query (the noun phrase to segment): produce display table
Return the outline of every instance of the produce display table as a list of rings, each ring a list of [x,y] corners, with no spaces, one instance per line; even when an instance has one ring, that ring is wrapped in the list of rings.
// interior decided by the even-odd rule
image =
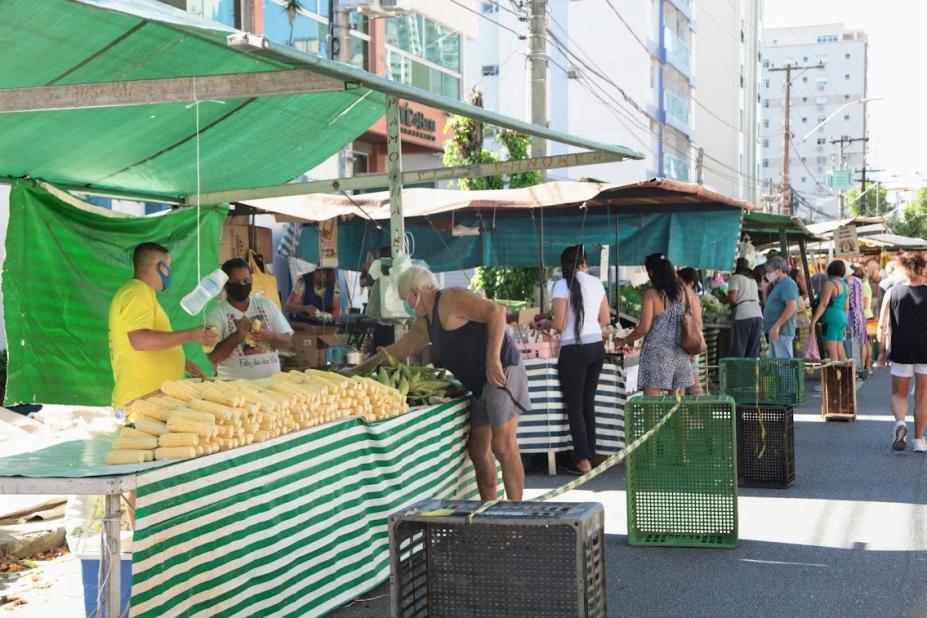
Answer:
[[[528,377],[530,398],[532,405],[530,413],[522,415],[518,429],[518,441],[520,450],[525,453],[548,453],[549,474],[556,474],[555,453],[572,449],[568,422],[561,395],[556,359],[531,359],[525,361]],[[626,370],[613,364],[605,364],[600,378],[596,399],[596,450],[598,454],[609,455],[619,452],[624,446],[624,407],[626,399]],[[636,371],[632,382],[636,388]]]
[[[119,553],[119,494],[136,490],[136,523],[132,547],[132,616],[320,615],[362,594],[388,578],[389,570],[387,515],[428,497],[471,499],[478,496],[466,449],[469,413],[468,400],[456,400],[439,406],[416,409],[402,416],[369,425],[355,417],[286,435],[258,444],[164,466],[139,465],[138,470],[115,476],[80,477],[83,465],[91,476],[102,469],[88,456],[59,475],[27,478],[29,457],[37,460],[42,453],[0,459],[0,493],[108,494],[107,514],[114,524],[106,527],[103,545],[117,566]],[[119,575],[117,567],[109,571],[106,616],[118,616]]]

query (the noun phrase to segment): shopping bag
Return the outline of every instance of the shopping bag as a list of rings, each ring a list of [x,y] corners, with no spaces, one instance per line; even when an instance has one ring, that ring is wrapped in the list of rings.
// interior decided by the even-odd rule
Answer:
[[[815,333],[811,333],[806,342],[802,351],[802,356],[806,361],[817,362],[821,360],[817,339]]]
[[[263,259],[259,263],[253,250],[248,249],[248,262],[251,268],[252,274],[252,295],[257,296],[263,296],[269,299],[279,308],[281,308],[281,302],[276,280],[274,275],[267,273],[263,264]]]

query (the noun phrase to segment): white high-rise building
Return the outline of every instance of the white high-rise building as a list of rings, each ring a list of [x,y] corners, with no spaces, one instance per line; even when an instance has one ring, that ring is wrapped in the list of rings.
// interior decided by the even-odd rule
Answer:
[[[698,27],[696,38],[698,53],[696,57],[697,77],[694,106],[696,132],[695,143],[703,149],[703,182],[723,194],[748,200],[759,205],[761,196],[760,163],[760,97],[763,0],[739,0],[735,2],[701,0],[698,5]]]
[[[548,114],[551,128],[599,141],[624,145],[644,153],[644,160],[550,171],[549,179],[592,177],[612,182],[633,182],[656,176],[695,182],[699,179],[698,148],[703,147],[702,176],[704,184],[730,196],[755,200],[757,184],[757,99],[761,0],[655,0],[651,2],[589,2],[570,0],[548,0]],[[528,54],[526,11],[516,3],[482,2],[478,37],[466,45],[464,83],[482,90],[486,108],[530,120],[530,88]],[[554,154],[576,150],[552,143],[547,152]],[[724,35],[716,34],[715,21],[721,22]]]
[[[846,30],[842,23],[809,26],[769,29],[764,32],[762,99],[762,154],[761,173],[769,193],[780,194],[783,184],[783,166],[785,135],[785,71],[778,70],[790,65],[797,67],[824,65],[820,68],[793,70],[791,80],[789,180],[797,203],[796,215],[812,216],[839,216],[839,197],[828,185],[828,175],[833,169],[850,168],[854,181],[859,178],[865,163],[866,104],[857,102],[867,97],[868,44],[865,30]],[[840,161],[841,138],[853,141],[843,141],[843,162]]]

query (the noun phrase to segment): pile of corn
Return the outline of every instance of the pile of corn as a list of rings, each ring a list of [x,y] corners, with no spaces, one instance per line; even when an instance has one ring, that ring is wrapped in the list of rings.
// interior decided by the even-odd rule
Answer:
[[[169,381],[162,385],[160,395],[135,401],[127,406],[129,426],[124,427],[115,439],[105,461],[110,464],[142,463],[156,459],[186,459],[263,441],[291,432],[351,416],[362,416],[368,421],[383,420],[408,411],[405,397],[397,390],[366,377],[347,377],[331,372],[309,370],[304,372],[279,373],[263,380],[215,381],[200,382],[191,380]]]

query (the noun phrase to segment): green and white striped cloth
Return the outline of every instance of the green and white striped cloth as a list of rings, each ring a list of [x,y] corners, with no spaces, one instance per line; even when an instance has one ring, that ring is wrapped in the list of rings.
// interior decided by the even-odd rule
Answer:
[[[478,496],[465,445],[469,419],[469,401],[460,400],[439,406],[419,409],[399,417],[369,425],[355,418],[329,424],[259,444],[139,474],[134,538],[131,612],[133,616],[314,616],[326,613],[383,582],[389,576],[388,515],[428,497],[472,499]]]

